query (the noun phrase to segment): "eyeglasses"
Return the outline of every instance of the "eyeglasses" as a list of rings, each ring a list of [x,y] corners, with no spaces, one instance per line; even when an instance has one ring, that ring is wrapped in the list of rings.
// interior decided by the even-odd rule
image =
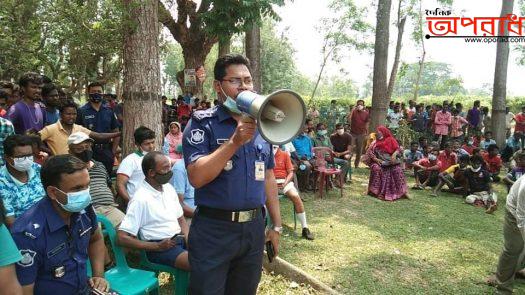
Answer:
[[[253,81],[252,78],[245,78],[244,80],[240,78],[230,78],[228,79],[224,79],[221,81],[226,81],[236,87],[240,87],[243,83],[247,86],[251,86],[253,85]]]

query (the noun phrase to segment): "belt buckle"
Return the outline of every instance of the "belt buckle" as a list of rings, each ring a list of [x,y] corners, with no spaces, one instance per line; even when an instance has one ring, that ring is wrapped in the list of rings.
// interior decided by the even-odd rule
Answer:
[[[238,216],[238,222],[243,223],[243,222],[247,222],[252,220],[252,211],[239,211],[241,212],[237,212]]]

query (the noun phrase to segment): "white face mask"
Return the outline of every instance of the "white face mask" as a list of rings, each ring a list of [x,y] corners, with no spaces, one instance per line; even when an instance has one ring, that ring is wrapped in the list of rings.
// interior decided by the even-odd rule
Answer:
[[[339,135],[343,135],[344,133],[344,129],[337,129],[337,134]]]
[[[274,156],[279,148],[279,146],[275,145],[272,146],[273,152]]]
[[[430,154],[428,157],[430,161],[434,161],[438,158],[433,154]]]
[[[363,110],[364,108],[364,106],[362,105],[358,105],[357,108],[359,110]]]
[[[470,169],[474,172],[479,172],[481,170],[481,166],[477,168],[470,167],[472,168]]]
[[[26,172],[30,170],[32,166],[33,162],[33,156],[26,156],[28,157],[14,158],[14,163],[13,168],[20,172]]]

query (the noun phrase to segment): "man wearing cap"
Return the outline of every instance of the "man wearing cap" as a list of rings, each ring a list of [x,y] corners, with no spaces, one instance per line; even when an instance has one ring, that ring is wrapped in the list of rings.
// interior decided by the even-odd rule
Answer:
[[[183,137],[183,154],[190,182],[195,188],[195,202],[197,207],[192,221],[189,238],[189,257],[191,268],[189,288],[190,294],[255,294],[261,277],[263,251],[265,242],[264,204],[266,206],[273,225],[267,232],[266,238],[277,256],[281,230],[282,232],[276,181],[273,172],[274,162],[270,145],[257,131],[256,122],[242,117],[236,106],[235,100],[240,92],[253,89],[253,83],[249,67],[250,63],[244,56],[228,54],[216,60],[214,71],[214,87],[221,104],[208,110],[196,111],[185,129]]]
[[[120,136],[120,132],[108,133],[99,133],[95,132],[74,123],[76,122],[78,106],[72,101],[68,101],[60,106],[59,110],[60,114],[60,118],[58,122],[47,126],[39,132],[42,140],[48,145],[53,155],[68,154],[68,144],[67,144],[69,135],[78,132],[82,132],[94,139],[99,140],[108,140]]]

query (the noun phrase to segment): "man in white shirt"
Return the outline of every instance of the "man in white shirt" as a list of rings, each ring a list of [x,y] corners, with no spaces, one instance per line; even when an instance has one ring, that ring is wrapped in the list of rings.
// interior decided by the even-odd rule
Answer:
[[[124,247],[134,249],[145,250],[149,261],[189,271],[190,267],[188,259],[188,253],[185,249],[188,233],[188,226],[183,215],[183,211],[176,192],[169,182],[173,174],[171,170],[169,158],[159,152],[151,152],[144,156],[141,164],[145,179],[138,188],[128,206],[127,213],[118,230],[118,243]]]
[[[144,155],[154,150],[155,146],[155,132],[148,128],[140,125],[135,131],[134,136],[135,143],[138,149],[134,152],[128,155],[122,162],[117,170],[116,187],[118,195],[123,199],[125,203],[128,203],[143,181],[145,177],[141,165]]]
[[[499,260],[496,274],[491,276],[487,279],[487,283],[496,286],[497,290],[496,294],[512,294],[513,288],[513,284],[516,273],[522,274],[520,257],[524,249],[525,225],[525,177],[520,177],[512,186],[507,197],[503,231],[504,245]]]

